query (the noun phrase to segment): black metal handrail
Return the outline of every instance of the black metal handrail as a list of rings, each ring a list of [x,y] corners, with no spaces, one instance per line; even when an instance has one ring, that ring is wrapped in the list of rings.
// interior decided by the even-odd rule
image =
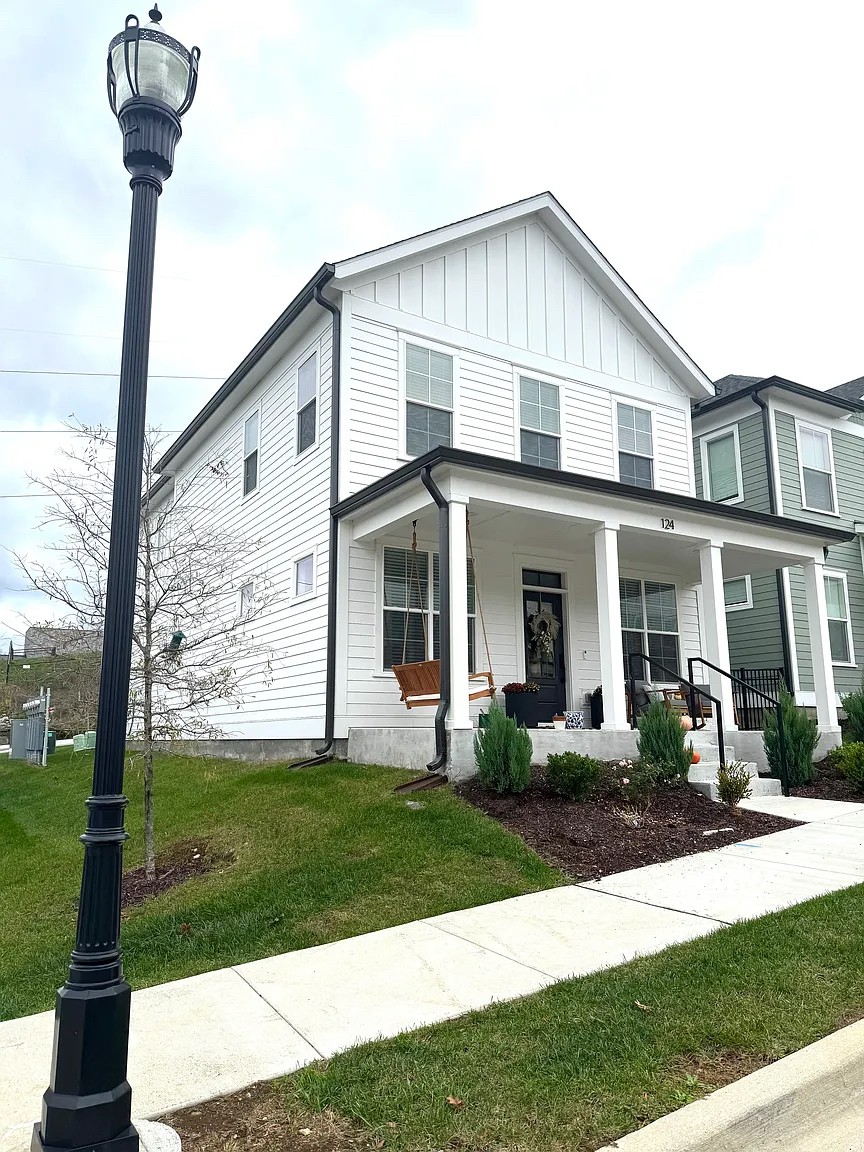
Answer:
[[[689,657],[688,662],[688,673],[692,681],[693,673],[693,666],[697,662],[728,678],[732,682],[745,688],[774,706],[777,720],[778,738],[780,761],[781,788],[783,796],[788,797],[790,793],[786,749],[785,732],[783,723],[782,706],[781,701],[755,687],[745,680],[701,657]]]
[[[716,706],[719,760],[721,767],[725,767],[725,747],[722,717],[722,703],[705,689],[682,676],[653,658],[641,652],[628,653],[628,663],[630,698],[631,728],[637,728],[635,701],[636,685],[636,675],[634,669],[634,660],[641,660],[643,675],[646,665],[657,668],[672,680],[690,689],[690,699],[691,717],[695,709],[695,693],[709,700]]]

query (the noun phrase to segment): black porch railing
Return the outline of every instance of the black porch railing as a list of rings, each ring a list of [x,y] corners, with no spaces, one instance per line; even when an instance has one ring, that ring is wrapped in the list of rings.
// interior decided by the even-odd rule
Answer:
[[[695,717],[696,711],[695,704],[697,695],[712,702],[716,709],[715,713],[717,725],[718,749],[718,756],[721,767],[726,765],[723,718],[721,701],[713,696],[705,688],[692,681],[692,668],[688,669],[691,678],[687,679],[681,676],[679,672],[673,670],[643,652],[633,652],[628,654],[628,681],[630,701],[630,717],[631,729],[638,727],[635,702],[637,677],[636,662],[640,664],[640,671],[644,674],[646,666],[661,671],[670,681],[679,683],[682,689],[686,689],[690,700],[691,716]]]
[[[782,689],[786,686],[783,668],[741,668],[733,672],[738,681],[733,681],[733,697],[738,718],[739,729],[749,731],[763,730],[765,714],[780,697]]]

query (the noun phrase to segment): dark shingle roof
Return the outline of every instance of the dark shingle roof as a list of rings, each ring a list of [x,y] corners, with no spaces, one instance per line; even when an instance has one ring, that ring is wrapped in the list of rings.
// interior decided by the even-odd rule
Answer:
[[[729,374],[715,381],[714,383],[717,396],[725,395],[744,390],[759,382],[764,378],[760,377]]]
[[[862,397],[864,381],[853,381],[832,390],[816,390],[779,376],[761,377],[737,375],[726,375],[715,382],[716,396],[692,404],[693,415],[700,415],[734,402],[736,397],[750,393],[761,392],[766,388],[776,388],[813,401],[817,401],[851,412],[864,412]]]
[[[846,400],[857,401],[864,399],[864,377],[860,377],[827,390],[828,394],[839,397]]]

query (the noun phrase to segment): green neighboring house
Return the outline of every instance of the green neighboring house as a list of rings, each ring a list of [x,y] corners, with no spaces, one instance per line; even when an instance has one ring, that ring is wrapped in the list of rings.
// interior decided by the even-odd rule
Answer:
[[[715,383],[717,395],[694,405],[692,412],[696,496],[854,531],[856,539],[826,548],[825,593],[837,697],[860,686],[864,645],[864,377],[823,392],[781,378],[728,375]],[[813,707],[815,700],[802,568],[790,567],[773,574],[740,577],[724,582],[731,668],[783,673],[799,704]]]

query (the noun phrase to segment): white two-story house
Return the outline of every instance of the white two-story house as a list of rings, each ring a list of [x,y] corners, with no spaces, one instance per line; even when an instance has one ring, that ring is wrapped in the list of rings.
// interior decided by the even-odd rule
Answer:
[[[245,707],[211,719],[236,738],[346,747],[354,758],[465,768],[482,698],[473,700],[473,672],[491,672],[498,689],[509,681],[536,681],[549,714],[585,708],[585,695],[602,685],[603,729],[570,734],[593,750],[635,748],[627,706],[628,655],[634,654],[641,678],[674,683],[697,657],[729,669],[723,580],[799,564],[804,572],[818,718],[825,742],[836,742],[838,729],[823,576],[823,549],[849,537],[843,530],[696,498],[690,404],[714,395],[714,386],[550,193],[546,193],[321,268],[158,463],[168,482],[212,456],[226,462],[231,479],[211,514],[264,540],[259,563],[282,596],[256,630],[274,651],[272,676],[249,688]],[[435,707],[405,707],[392,667],[441,658]],[[721,703],[725,728],[735,728],[731,682],[699,663],[693,673]]]

